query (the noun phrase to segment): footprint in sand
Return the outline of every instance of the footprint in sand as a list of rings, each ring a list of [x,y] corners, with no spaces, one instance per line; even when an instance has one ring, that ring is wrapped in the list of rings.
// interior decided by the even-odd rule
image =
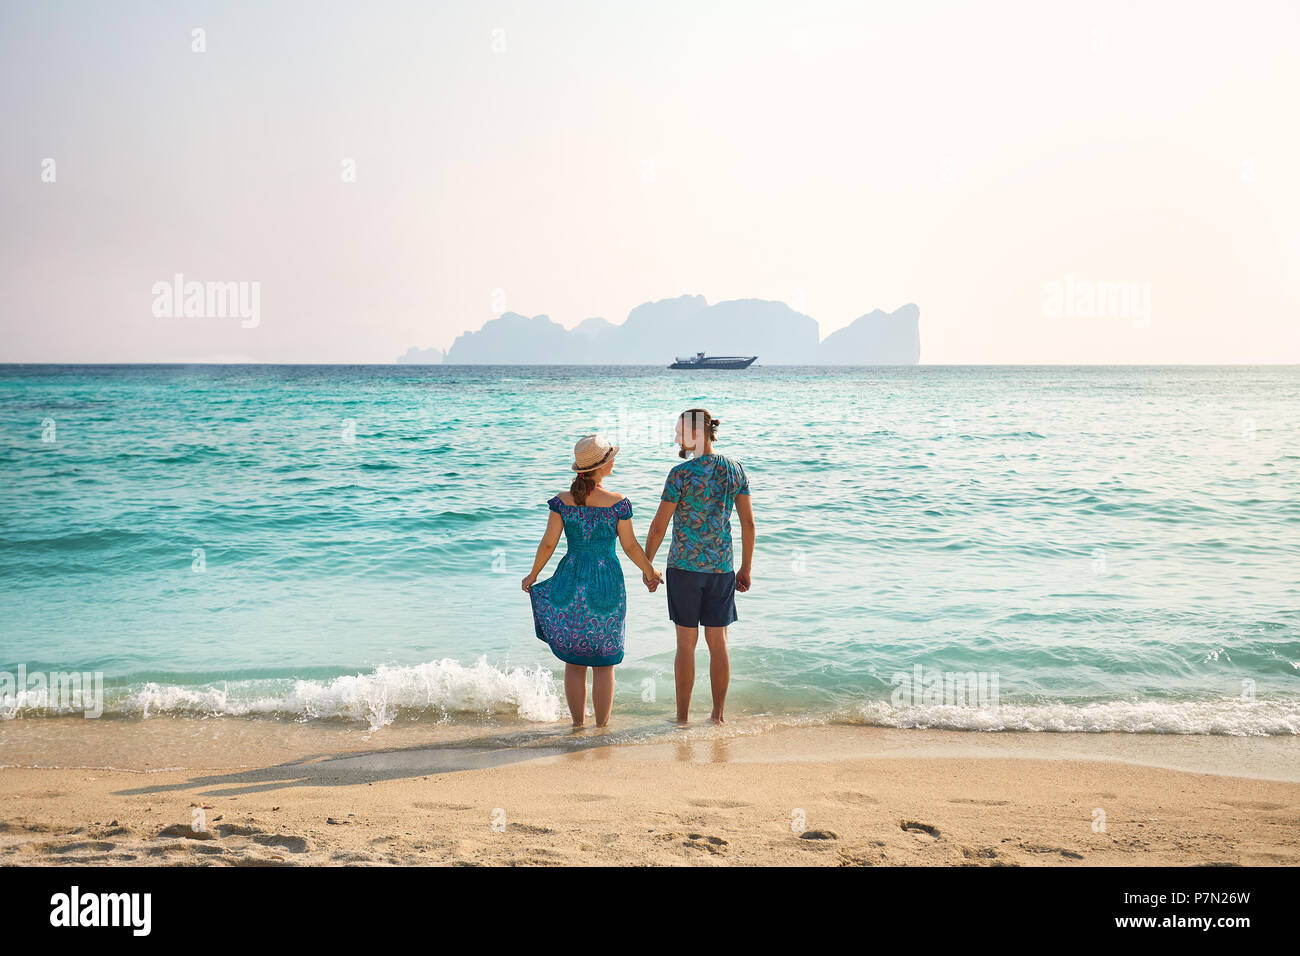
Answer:
[[[306,840],[299,836],[284,834],[274,834],[270,835],[257,835],[252,838],[258,845],[285,849],[292,853],[303,853],[308,851],[308,844]]]
[[[905,820],[900,822],[900,828],[904,831],[919,834],[926,834],[938,840],[940,833],[937,827],[925,823]]]
[[[882,851],[858,851],[843,849],[838,851],[838,867],[862,867],[873,866],[879,863],[887,861],[887,855]]]
[[[256,827],[237,824],[221,824],[216,829],[220,838],[244,837],[261,846],[286,850],[294,854],[307,852],[309,845],[305,838],[291,834],[268,833]],[[184,835],[179,833],[171,835]]]
[[[669,843],[677,843],[690,848],[702,850],[715,854],[724,852],[727,845],[726,839],[696,832],[686,833],[669,831],[653,835],[653,839],[660,842]]]
[[[54,827],[43,824],[33,824],[20,821],[15,823],[0,822],[0,832],[10,832],[16,830],[20,830],[29,833],[48,833],[53,831]]]
[[[163,844],[145,847],[144,852],[150,856],[162,856],[172,852],[178,852],[188,854],[197,854],[218,855],[226,852],[219,846],[211,846],[201,843],[184,842]]]
[[[830,830],[806,830],[799,835],[800,840],[817,841],[834,841],[839,839],[838,834]]]
[[[371,856],[361,853],[342,851],[335,851],[331,856],[331,861],[342,863],[369,863],[374,860]]]
[[[1262,810],[1267,811],[1284,809],[1286,805],[1276,803],[1253,801],[1221,801],[1222,805],[1236,809],[1249,810]]]
[[[551,834],[556,831],[546,827],[517,823],[508,823],[508,829],[513,832],[518,832],[538,835]]]
[[[832,798],[842,803],[855,806],[864,806],[875,805],[879,803],[877,799],[866,793],[855,791],[844,791],[831,794]]]
[[[703,808],[734,809],[752,806],[752,804],[740,801],[736,801],[723,799],[710,799],[700,798],[688,800],[688,804],[695,807]]]
[[[1034,844],[1021,844],[1022,848],[1027,852],[1039,854],[1058,854],[1063,857],[1073,859],[1084,859],[1083,854],[1069,849],[1044,845]]]
[[[687,833],[684,845],[696,849],[704,850],[715,855],[725,852],[727,841],[719,837],[695,833]]]
[[[225,838],[233,836],[238,836],[251,837],[262,832],[259,828],[235,824],[221,824],[215,828],[221,838]]]
[[[176,824],[164,828],[157,833],[154,838],[179,838],[204,841],[217,838],[210,830],[195,830],[191,826],[183,824]]]
[[[1008,805],[1010,801],[1004,800],[999,800],[968,798],[953,798],[947,802],[954,804],[994,807]]]
[[[105,852],[115,850],[116,844],[104,841],[83,841],[62,845],[47,845],[38,848],[38,852],[46,854],[55,854],[59,855],[81,851]]]

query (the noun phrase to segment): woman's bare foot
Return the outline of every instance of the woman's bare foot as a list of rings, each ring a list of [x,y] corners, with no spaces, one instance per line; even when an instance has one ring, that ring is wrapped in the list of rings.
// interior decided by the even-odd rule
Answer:
[[[724,724],[726,719],[720,714],[711,714],[710,720],[715,724]]]

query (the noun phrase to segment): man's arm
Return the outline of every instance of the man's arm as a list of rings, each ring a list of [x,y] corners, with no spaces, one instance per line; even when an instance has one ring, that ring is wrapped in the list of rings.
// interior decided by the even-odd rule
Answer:
[[[736,574],[736,590],[743,592],[749,590],[751,583],[751,566],[755,543],[755,524],[749,494],[741,494],[734,499],[736,513],[740,521],[742,536],[742,560],[740,568]]]
[[[648,531],[644,550],[648,560],[652,563],[656,553],[667,531],[676,507],[676,502],[662,501],[651,523]]]

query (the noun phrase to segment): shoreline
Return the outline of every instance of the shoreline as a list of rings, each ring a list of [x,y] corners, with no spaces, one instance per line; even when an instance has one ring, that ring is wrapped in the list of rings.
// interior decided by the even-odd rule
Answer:
[[[770,716],[734,718],[721,727],[700,719],[682,727],[672,721],[616,713],[609,729],[570,729],[567,719],[548,723],[501,717],[466,723],[412,720],[375,729],[358,722],[293,720],[258,716],[179,716],[15,719],[0,722],[0,769],[97,769],[136,773],[233,768],[301,760],[319,754],[441,753],[445,769],[464,769],[445,755],[517,751],[521,760],[603,748],[619,759],[662,760],[665,749],[706,744],[737,755],[719,758],[722,762],[760,760],[771,762],[914,758],[1063,759],[1110,762],[1213,775],[1300,783],[1300,736],[1253,736],[1220,734],[989,730],[901,728],[858,723],[809,721]]]
[[[0,865],[583,864],[628,865],[1091,865],[1300,864],[1300,739],[1113,734],[1012,734],[840,726],[790,727],[757,733],[708,725],[571,733],[562,727],[410,725],[380,732],[255,720],[166,718],[87,722],[72,718],[5,722],[0,734]],[[635,730],[655,731],[656,740],[629,743],[626,736]]]

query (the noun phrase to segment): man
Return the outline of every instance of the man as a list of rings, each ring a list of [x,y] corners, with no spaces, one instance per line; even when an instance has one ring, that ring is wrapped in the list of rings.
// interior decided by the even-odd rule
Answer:
[[[666,481],[661,504],[649,528],[644,550],[651,563],[672,519],[673,532],[666,572],[669,615],[676,625],[677,647],[675,666],[677,722],[687,723],[695,675],[695,653],[701,624],[710,654],[710,675],[713,703],[711,720],[722,723],[730,675],[726,627],[738,618],[733,594],[750,590],[755,531],[747,478],[740,463],[712,451],[719,421],[704,409],[690,409],[680,415],[676,429],[680,457],[689,459],[673,468]],[[741,522],[742,556],[740,568],[734,571],[730,519],[733,506]],[[653,591],[658,586],[647,579],[646,584]]]

